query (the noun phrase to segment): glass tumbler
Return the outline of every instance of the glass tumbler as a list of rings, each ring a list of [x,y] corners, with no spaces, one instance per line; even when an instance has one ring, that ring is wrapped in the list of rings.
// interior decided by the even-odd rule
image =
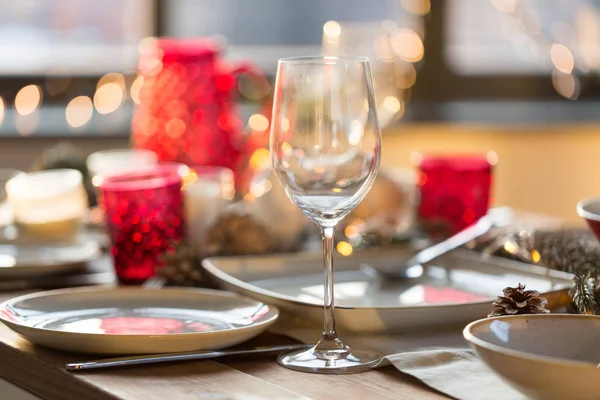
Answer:
[[[438,156],[430,155],[420,156],[418,181],[419,185],[420,201],[418,209],[418,220],[424,231],[433,236],[447,237],[459,232],[474,223],[488,212],[492,181],[492,170],[497,157],[491,152],[486,155],[446,155]]]
[[[185,230],[184,211],[182,189],[181,165],[176,164],[157,165],[136,171],[110,175],[104,178],[100,184],[101,204],[105,212],[107,229],[112,244],[111,252],[117,277],[120,283],[133,285],[140,284],[155,275],[156,269],[161,263],[161,255],[170,250],[183,238]]]

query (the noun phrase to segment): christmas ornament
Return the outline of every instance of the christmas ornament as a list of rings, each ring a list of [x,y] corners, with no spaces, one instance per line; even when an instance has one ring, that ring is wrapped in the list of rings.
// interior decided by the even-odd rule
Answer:
[[[487,315],[490,317],[495,317],[505,315],[528,314],[538,314],[549,313],[550,311],[545,308],[546,304],[548,303],[546,299],[540,296],[538,291],[532,290],[525,290],[525,284],[524,286],[520,282],[516,288],[508,287],[503,290],[503,296],[499,296],[493,303],[493,311]]]

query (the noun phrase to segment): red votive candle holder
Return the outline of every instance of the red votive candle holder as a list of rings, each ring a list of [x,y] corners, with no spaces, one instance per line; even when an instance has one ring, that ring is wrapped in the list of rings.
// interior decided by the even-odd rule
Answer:
[[[139,99],[132,121],[132,140],[135,148],[152,150],[161,162],[177,162],[189,165],[207,165],[222,166],[235,170],[239,163],[243,148],[243,124],[238,115],[235,99],[237,75],[256,70],[247,64],[232,66],[222,59],[222,46],[218,40],[210,38],[195,38],[187,39],[162,37],[155,39],[146,39],[140,45],[140,53],[138,65],[139,79]]]
[[[164,164],[144,168],[138,171],[112,175],[105,178],[100,185],[100,202],[106,213],[106,223],[112,246],[111,250],[117,277],[120,283],[136,285],[141,283],[155,275],[156,270],[161,264],[160,256],[168,251],[173,251],[175,246],[184,237],[185,229],[182,188],[181,166],[176,164]]]
[[[443,237],[448,237],[471,225],[487,213],[489,207],[492,178],[492,169],[497,157],[494,152],[485,155],[420,156],[418,164],[419,172],[418,181],[420,196],[420,201],[417,214],[420,226],[428,235]]]

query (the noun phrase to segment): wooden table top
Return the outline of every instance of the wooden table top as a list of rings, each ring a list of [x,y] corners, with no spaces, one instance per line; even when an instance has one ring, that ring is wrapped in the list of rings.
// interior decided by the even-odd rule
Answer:
[[[53,400],[164,400],[209,399],[213,400],[236,399],[323,399],[368,400],[372,399],[439,400],[449,398],[431,390],[413,378],[398,371],[391,366],[359,374],[343,375],[323,375],[297,372],[280,367],[273,358],[242,359],[227,361],[194,361],[170,364],[129,367],[99,371],[72,373],[65,371],[63,367],[66,362],[80,361],[86,357],[51,350],[36,346],[23,339],[4,325],[0,324],[0,376],[44,399]],[[266,333],[255,341],[262,344],[287,343],[290,339]],[[0,302],[19,295],[25,292],[0,292]]]

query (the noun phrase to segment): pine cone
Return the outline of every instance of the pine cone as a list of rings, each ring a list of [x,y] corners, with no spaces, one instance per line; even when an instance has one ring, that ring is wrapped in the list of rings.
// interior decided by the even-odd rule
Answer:
[[[549,313],[550,311],[545,308],[547,301],[545,298],[539,296],[539,292],[532,290],[525,290],[525,284],[524,286],[520,282],[516,288],[507,287],[503,291],[504,296],[499,296],[493,304],[494,309],[487,317],[493,317],[505,315],[528,314],[538,314]]]
[[[163,265],[159,266],[156,270],[157,275],[165,280],[167,284],[182,286],[200,286],[203,282],[203,277],[200,271],[199,264],[199,256],[195,248],[189,243],[182,241],[174,246],[174,251],[168,252],[162,257]]]

